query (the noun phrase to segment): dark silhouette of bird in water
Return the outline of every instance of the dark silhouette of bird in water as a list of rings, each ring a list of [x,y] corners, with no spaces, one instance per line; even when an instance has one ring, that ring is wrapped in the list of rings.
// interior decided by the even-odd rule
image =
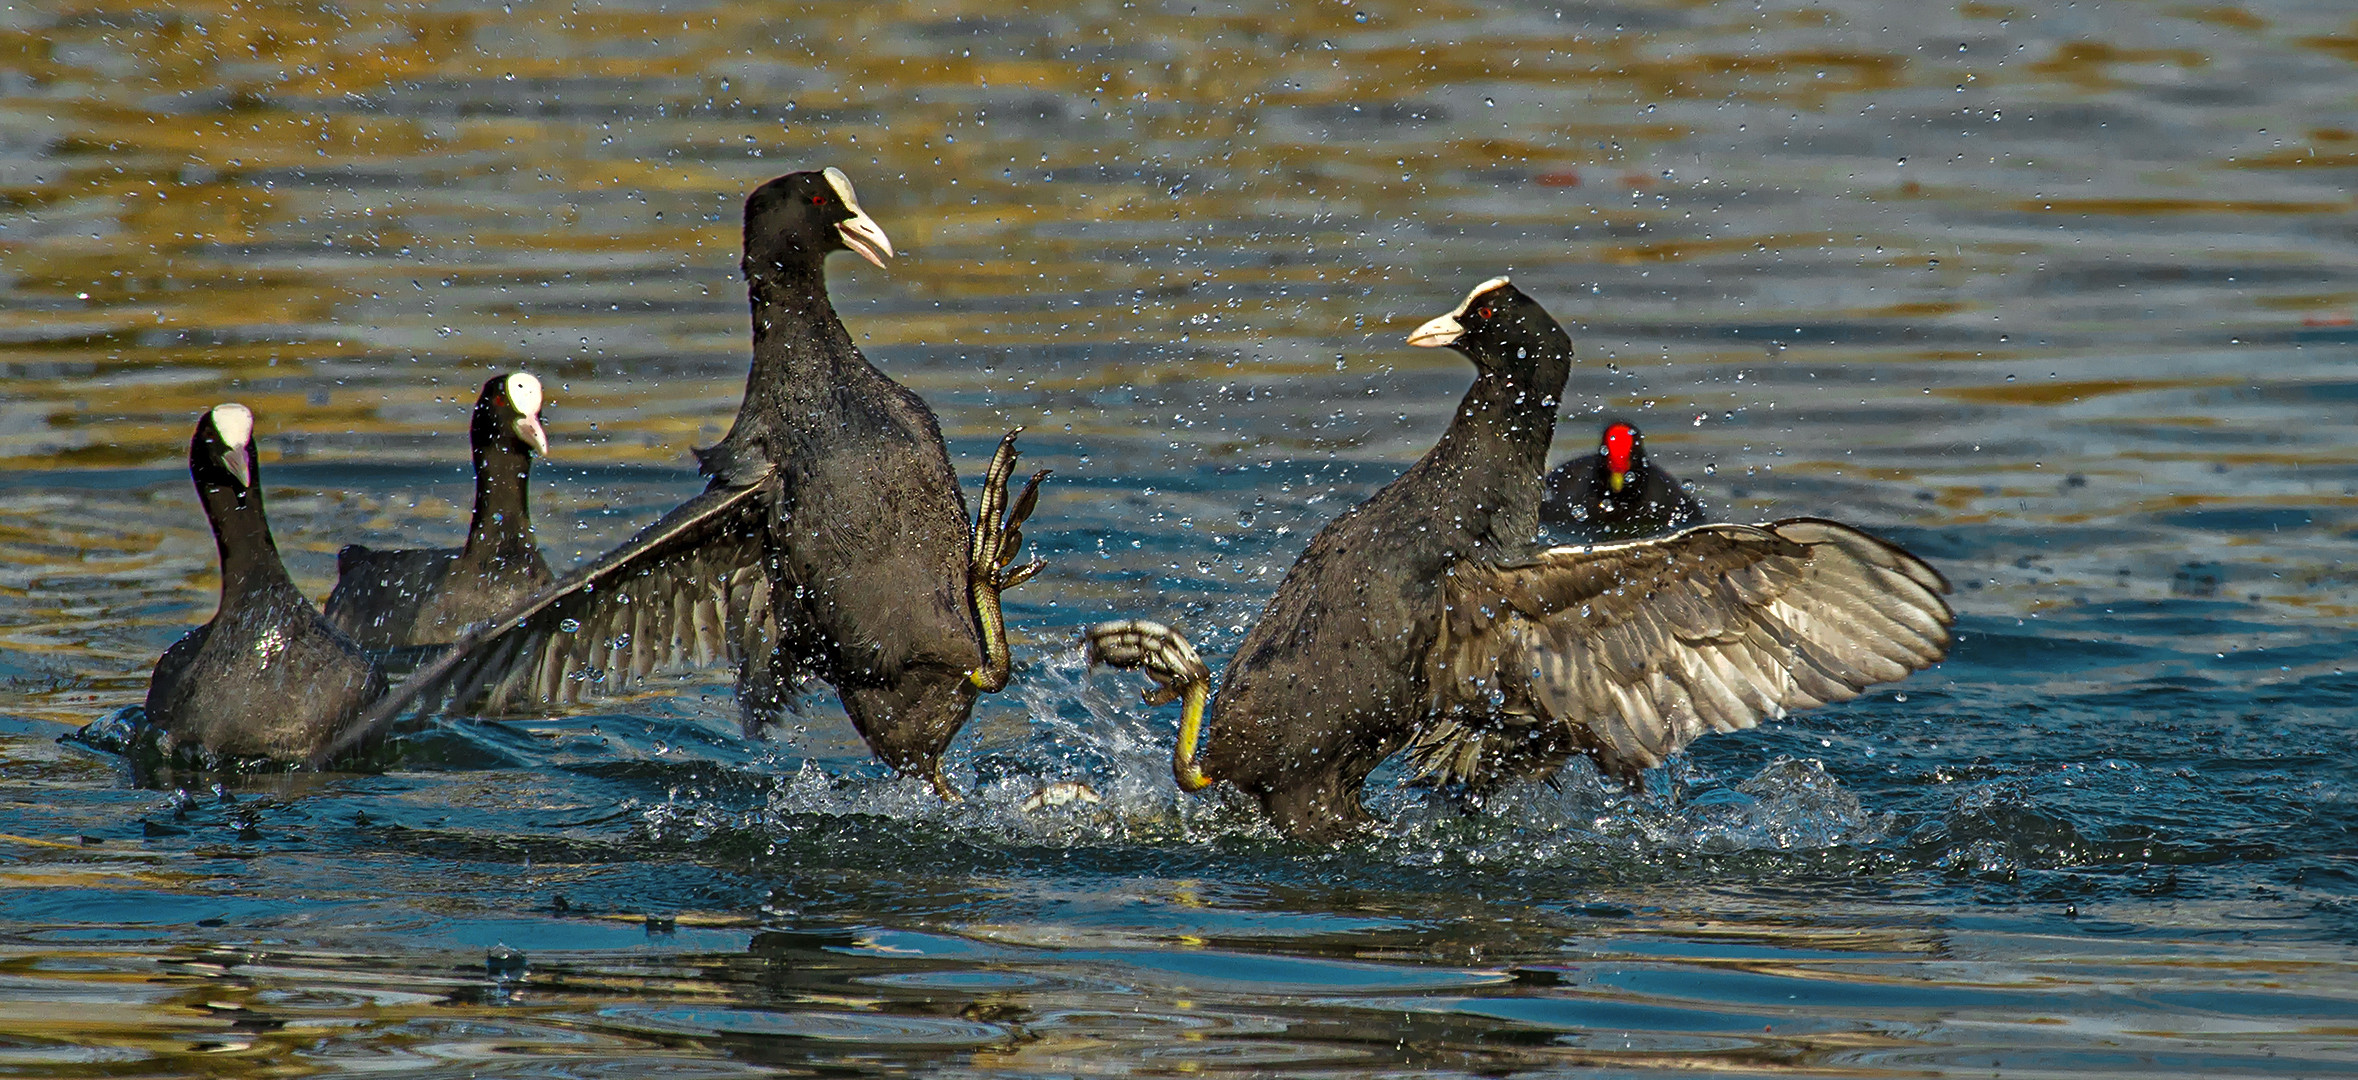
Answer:
[[[529,473],[533,456],[546,454],[549,442],[539,414],[543,401],[543,385],[530,373],[517,372],[494,377],[483,385],[472,415],[470,433],[475,474],[475,497],[469,534],[460,549],[376,550],[354,543],[338,553],[338,582],[325,603],[326,619],[365,648],[379,651],[450,642],[468,627],[488,620],[527,600],[555,580],[533,535],[528,506]]]
[[[616,549],[569,573],[538,597],[457,641],[369,713],[372,730],[419,701],[504,713],[631,685],[660,667],[730,660],[737,665],[737,693],[749,734],[775,719],[805,676],[833,685],[854,725],[876,756],[900,770],[926,777],[948,798],[939,760],[982,692],[1003,689],[1011,669],[999,594],[1038,572],[1039,561],[1011,567],[1044,470],[1010,504],[1006,487],[1017,457],[1011,431],[993,458],[973,527],[935,417],[922,399],[869,364],[837,317],[827,292],[822,260],[848,249],[881,268],[894,250],[882,229],[862,210],[844,173],[831,169],[785,175],[761,185],[745,200],[744,263],[752,314],[753,358],[739,414],[722,442],[697,454],[709,487]]]
[[[1333,837],[1367,820],[1358,793],[1374,766],[1412,743],[1418,774],[1429,782],[1481,790],[1554,771],[1576,754],[1589,754],[1607,774],[1630,781],[1707,730],[1734,731],[1785,711],[1846,699],[1941,659],[1950,640],[1946,584],[1930,567],[1895,547],[1839,523],[1800,518],[1761,526],[1701,525],[1662,539],[1540,549],[1535,537],[1544,461],[1573,353],[1568,336],[1537,303],[1502,278],[1479,285],[1456,310],[1418,327],[1410,344],[1455,347],[1478,372],[1441,441],[1393,483],[1325,527],[1307,546],[1237,650],[1210,709],[1208,745],[1197,759],[1211,675],[1182,636],[1164,625],[1129,619],[1092,626],[1086,636],[1093,661],[1144,670],[1160,684],[1148,701],[1186,700],[1173,773],[1191,791],[1222,780],[1256,796],[1282,830],[1303,838]]]
[[[349,740],[364,706],[384,692],[386,682],[376,663],[328,622],[289,578],[269,530],[253,440],[254,417],[245,406],[232,403],[215,406],[200,418],[189,446],[190,472],[217,543],[221,580],[219,607],[211,620],[186,634],[164,652],[154,668],[137,737],[176,759],[195,763],[311,760],[337,744],[349,750],[366,748],[361,740]]]
[[[1563,542],[1617,541],[1658,537],[1706,520],[1702,508],[1675,477],[1647,459],[1641,432],[1628,422],[1612,421],[1602,430],[1598,452],[1566,461],[1546,476],[1539,520],[1548,537]]]

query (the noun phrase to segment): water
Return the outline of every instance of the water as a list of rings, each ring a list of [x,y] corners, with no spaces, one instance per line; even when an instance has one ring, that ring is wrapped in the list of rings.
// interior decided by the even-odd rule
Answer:
[[[2358,1068],[2358,799],[2353,793],[2358,305],[2350,16],[2336,4],[1701,5],[1098,4],[1067,10],[875,4],[795,12],[719,4],[162,5],[132,2],[0,16],[0,763],[0,1074],[246,1076],[344,1067],[415,1076],[1277,1072],[2346,1075]],[[278,538],[299,581],[324,595],[338,545],[448,543],[464,528],[466,403],[489,370],[526,365],[550,380],[553,457],[537,472],[540,536],[558,563],[599,551],[696,488],[687,456],[733,416],[746,358],[735,205],[762,178],[838,164],[904,254],[886,271],[837,260],[837,305],[873,360],[931,400],[970,483],[1008,425],[1053,477],[1029,535],[1050,568],[1008,598],[1022,671],[953,748],[954,808],[868,763],[825,693],[773,744],[740,740],[724,672],[668,683],[585,716],[441,726],[384,776],[271,776],[184,794],[132,788],[119,762],[56,737],[140,697],[155,654],[212,608],[212,551],[181,463],[192,418],[226,398],[256,407]],[[1286,844],[1229,796],[1181,797],[1166,774],[1172,710],[1138,710],[1135,679],[1080,671],[1077,629],[1115,612],[1182,624],[1217,666],[1309,534],[1430,446],[1469,377],[1461,360],[1401,345],[1405,331],[1502,271],[1562,316],[1580,347],[1561,453],[1619,414],[1724,518],[1832,515],[1904,541],[1959,583],[1960,643],[1948,664],[1857,702],[1703,742],[1634,796],[1576,768],[1469,818],[1377,776],[1378,832],[1330,851]],[[1020,803],[1051,780],[1086,780],[1104,799],[1026,813]]]

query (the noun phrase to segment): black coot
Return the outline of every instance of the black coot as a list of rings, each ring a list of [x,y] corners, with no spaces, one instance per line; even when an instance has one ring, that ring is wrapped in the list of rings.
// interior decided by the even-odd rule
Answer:
[[[1330,837],[1365,819],[1358,793],[1370,769],[1413,741],[1420,773],[1434,782],[1480,788],[1550,771],[1585,751],[1609,774],[1631,779],[1706,730],[1736,730],[1788,709],[1845,699],[1940,659],[1950,639],[1941,577],[1907,553],[1841,524],[1803,519],[1762,526],[1702,526],[1659,540],[1539,550],[1534,541],[1543,467],[1572,345],[1553,317],[1502,277],[1477,287],[1457,309],[1418,328],[1411,344],[1456,347],[1479,373],[1438,445],[1392,484],[1324,528],[1309,544],[1239,647],[1211,709],[1204,761],[1195,758],[1210,674],[1177,632],[1142,620],[1100,624],[1087,635],[1094,660],[1145,670],[1163,685],[1149,700],[1187,699],[1174,769],[1183,788],[1224,780],[1256,796],[1281,827],[1298,837]]]
[[[1604,427],[1597,452],[1567,461],[1547,475],[1539,520],[1548,537],[1559,542],[1602,542],[1659,537],[1705,521],[1702,508],[1674,477],[1648,459],[1640,430],[1628,423],[1614,420]]]
[[[1038,562],[1011,568],[1042,472],[1010,507],[1005,488],[1016,458],[1011,432],[994,457],[973,527],[935,418],[922,399],[868,363],[831,307],[822,262],[829,253],[849,250],[880,267],[893,250],[883,231],[860,207],[845,174],[831,169],[779,176],[746,199],[744,270],[751,300],[754,354],[740,413],[722,442],[698,454],[710,486],[617,549],[564,576],[554,588],[460,641],[371,712],[372,729],[420,698],[503,711],[630,685],[660,667],[728,658],[737,664],[739,701],[750,731],[774,719],[805,675],[828,680],[873,753],[897,768],[927,777],[947,796],[939,759],[981,693],[1004,687],[1010,667],[998,593],[1036,573]]]
[[[288,576],[269,531],[253,442],[254,416],[244,405],[222,404],[202,416],[190,444],[190,471],[216,539],[221,573],[221,596],[215,616],[167,649],[155,666],[146,700],[143,736],[175,756],[209,754],[228,759],[296,761],[331,758],[329,747],[357,748],[356,721],[364,706],[383,692],[386,681],[377,666],[354,642],[328,624]]]
[[[518,372],[494,377],[484,384],[473,412],[470,431],[475,475],[475,497],[469,534],[461,549],[376,550],[358,544],[343,547],[338,560],[339,578],[324,607],[327,619],[365,648],[382,651],[407,646],[449,643],[468,627],[488,620],[529,599],[555,580],[532,533],[527,490],[532,459],[548,451],[547,437],[540,416],[544,390],[535,375]]]

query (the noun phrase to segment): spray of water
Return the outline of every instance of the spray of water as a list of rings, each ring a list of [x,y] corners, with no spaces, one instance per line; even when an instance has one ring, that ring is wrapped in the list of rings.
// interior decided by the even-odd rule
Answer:
[[[1063,848],[1214,845],[1230,841],[1268,841],[1275,835],[1249,798],[1222,786],[1194,796],[1178,791],[1168,766],[1175,709],[1143,709],[1129,695],[1142,684],[1131,676],[1091,671],[1077,646],[1035,659],[1013,690],[1022,718],[992,717],[956,748],[946,771],[964,799],[944,803],[921,780],[870,770],[836,772],[807,757],[773,753],[766,799],[756,809],[723,809],[681,791],[644,811],[646,826],[661,835],[756,832],[782,839],[808,829],[872,818],[902,834],[931,833],[963,842]],[[1380,824],[1351,845],[1381,862],[1428,867],[1491,864],[1580,867],[1742,853],[1810,852],[1877,844],[1894,831],[1888,817],[1870,812],[1815,760],[1779,758],[1749,775],[1722,778],[1681,759],[1652,775],[1643,790],[1627,790],[1578,760],[1548,782],[1515,786],[1470,809],[1448,795],[1413,786],[1393,770],[1378,772],[1366,795]]]

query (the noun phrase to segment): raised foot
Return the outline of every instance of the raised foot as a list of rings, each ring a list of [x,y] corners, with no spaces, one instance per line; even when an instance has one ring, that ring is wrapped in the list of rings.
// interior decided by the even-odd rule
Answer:
[[[1210,671],[1183,635],[1170,626],[1146,620],[1117,620],[1095,624],[1085,631],[1088,662],[1122,669],[1142,671],[1155,680],[1158,686],[1142,695],[1146,705],[1161,705],[1179,699],[1187,685],[1209,683]]]
[[[1146,704],[1158,705],[1185,698],[1183,717],[1173,756],[1173,774],[1182,790],[1199,791],[1213,782],[1196,761],[1210,679],[1210,671],[1183,635],[1169,626],[1145,620],[1117,620],[1092,625],[1085,634],[1089,663],[1145,672],[1158,685],[1141,695]]]
[[[995,452],[985,481],[970,548],[970,596],[984,637],[985,665],[968,674],[969,680],[984,691],[995,692],[1005,687],[1011,667],[1008,638],[1000,603],[1000,593],[1030,579],[1046,565],[1044,559],[1010,567],[1022,548],[1022,525],[1036,508],[1040,483],[1050,474],[1045,468],[1033,474],[1020,494],[1010,502],[1007,490],[1019,453],[1014,446],[1021,427],[1008,432]]]

